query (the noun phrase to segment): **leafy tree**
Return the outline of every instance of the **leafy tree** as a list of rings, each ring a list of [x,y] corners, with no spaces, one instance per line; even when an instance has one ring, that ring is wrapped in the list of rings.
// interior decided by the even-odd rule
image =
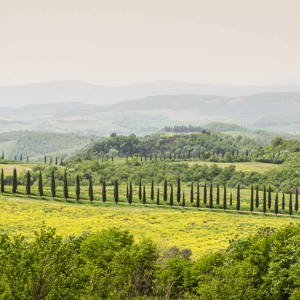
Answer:
[[[190,202],[193,203],[194,201],[194,186],[192,181],[190,189]]]
[[[5,187],[4,176],[4,172],[2,167],[1,171],[0,186],[1,186],[0,189],[1,193],[4,193],[5,191]]]
[[[278,192],[276,192],[275,200],[274,207],[274,213],[277,215],[279,211],[278,206]]]
[[[240,208],[240,200],[241,202],[240,197],[240,184],[238,184],[237,187],[237,199],[236,208],[239,212]]]
[[[224,185],[223,196],[223,208],[224,210],[227,209],[227,190],[226,185]]]
[[[198,209],[200,206],[200,186],[198,181],[197,185],[196,198],[196,205]]]
[[[209,208],[213,208],[213,188],[212,184],[210,184],[210,188],[209,199]]]
[[[151,187],[150,198],[152,202],[154,199],[154,181],[152,178],[151,183]]]
[[[180,202],[181,194],[181,184],[180,177],[178,177],[177,180],[177,202],[179,203]]]
[[[12,192],[14,195],[17,191],[18,181],[17,176],[17,172],[16,168],[13,169],[13,173],[12,188]]]
[[[76,200],[79,201],[80,199],[80,178],[78,174],[76,177]]]
[[[64,198],[67,199],[69,198],[68,189],[68,182],[67,173],[66,169],[64,173],[63,188],[64,194]]]
[[[170,206],[173,206],[173,184],[171,184],[170,187]]]
[[[118,204],[119,200],[119,193],[118,180],[115,180],[114,183],[114,199],[116,204]]]
[[[292,197],[292,192],[290,192],[289,203],[289,214],[292,215],[293,214],[293,210]]]
[[[103,180],[102,185],[102,201],[105,202],[106,202],[107,198],[106,188],[106,184],[105,180]]]
[[[56,186],[55,177],[55,173],[56,172],[52,171],[51,178],[51,194],[53,198],[56,197]]]
[[[44,193],[43,190],[43,180],[41,171],[39,172],[38,187],[39,195],[42,197]]]
[[[29,195],[31,194],[31,175],[29,170],[27,171],[26,182],[26,194]]]
[[[165,202],[168,200],[168,186],[167,181],[168,180],[164,179],[164,187],[163,194],[163,198]]]
[[[89,200],[92,202],[94,199],[93,185],[93,181],[91,177],[89,179]]]

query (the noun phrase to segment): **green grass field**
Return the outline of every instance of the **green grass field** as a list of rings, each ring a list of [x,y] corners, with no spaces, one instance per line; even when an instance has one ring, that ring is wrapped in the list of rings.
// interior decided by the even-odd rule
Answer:
[[[165,249],[172,246],[183,248],[190,248],[193,252],[195,258],[207,252],[223,249],[228,245],[231,239],[255,233],[258,228],[265,226],[277,227],[300,222],[300,218],[296,217],[239,213],[230,211],[226,212],[219,210],[211,211],[207,209],[198,210],[193,208],[185,209],[178,207],[171,208],[167,206],[156,207],[155,205],[146,205],[134,204],[131,208],[128,204],[122,203],[115,205],[112,201],[104,204],[98,200],[93,203],[85,201],[76,202],[59,199],[53,200],[46,197],[40,200],[16,194],[16,196],[8,195],[0,195],[0,228],[2,232],[15,235],[21,233],[29,237],[33,237],[33,232],[39,230],[43,224],[57,228],[57,232],[66,236],[74,234],[79,234],[85,231],[98,231],[104,228],[115,227],[128,230],[138,239],[145,238],[152,238],[160,247]]]

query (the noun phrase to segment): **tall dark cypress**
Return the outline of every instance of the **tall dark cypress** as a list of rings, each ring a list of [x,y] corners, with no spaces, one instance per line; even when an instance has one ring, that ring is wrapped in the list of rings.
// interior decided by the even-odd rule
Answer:
[[[38,186],[39,195],[42,197],[44,193],[43,192],[43,182],[41,170],[39,173]]]
[[[289,214],[292,215],[293,214],[293,210],[292,197],[292,192],[290,192],[289,203]]]
[[[255,207],[258,208],[259,206],[259,188],[257,184],[256,187],[256,192]]]
[[[31,194],[31,175],[29,170],[27,171],[26,182],[26,194],[29,195]]]
[[[68,189],[68,184],[67,173],[65,169],[63,184],[64,186],[63,185],[64,190],[63,188],[64,192],[64,198],[67,199],[69,198]]]
[[[142,198],[143,204],[146,204],[146,189],[144,184],[143,189],[143,194]]]
[[[213,187],[211,183],[210,185],[209,200],[209,208],[213,208]]]
[[[157,190],[156,203],[158,206],[160,203],[160,192],[159,187]]]
[[[16,168],[13,169],[13,173],[12,188],[12,192],[14,195],[17,191],[18,181],[17,176],[17,172]]]
[[[185,207],[185,193],[183,190],[182,201],[182,206]]]
[[[272,203],[270,202],[272,202],[271,187],[269,184],[268,193],[268,208],[270,211]]]
[[[253,212],[254,208],[254,189],[253,185],[251,185],[251,189],[250,202],[250,211]]]
[[[1,193],[4,193],[5,191],[5,187],[4,176],[4,172],[2,167],[1,171],[1,175],[0,184],[1,188],[0,189]]]
[[[283,191],[282,196],[282,209],[284,212],[285,208],[285,194]]]
[[[226,185],[224,185],[223,198],[223,208],[224,210],[227,209],[227,192]]]
[[[56,197],[56,186],[55,179],[55,175],[54,171],[52,171],[51,180],[51,194],[53,198]]]
[[[103,180],[102,185],[102,201],[105,202],[106,202],[107,198],[106,188],[106,184],[105,180]]]
[[[299,195],[298,194],[298,190],[296,187],[295,194],[295,211],[298,212],[299,200],[298,201]]]
[[[128,201],[129,197],[129,187],[127,182],[126,184],[126,198]]]
[[[139,184],[139,192],[138,190],[139,201],[142,201],[142,181],[140,177]]]
[[[78,174],[76,177],[76,200],[79,201],[80,199],[80,178]]]
[[[118,180],[115,180],[114,183],[114,200],[117,205],[119,201],[119,195],[118,184]]]
[[[168,199],[168,188],[167,181],[165,178],[164,183],[163,198],[164,201],[167,201]]]
[[[204,195],[203,202],[205,206],[207,203],[207,186],[205,182],[204,187]]]
[[[46,165],[47,161],[47,156],[44,156],[44,162]]]
[[[274,212],[277,216],[278,212],[278,192],[276,192],[275,200],[274,207]]]
[[[220,201],[220,191],[219,184],[217,184],[217,190],[216,199],[216,203],[219,207]]]
[[[192,181],[190,189],[190,203],[193,204],[194,200],[194,186]]]
[[[154,181],[152,178],[151,185],[151,187],[150,198],[152,202],[154,199]]]
[[[240,184],[238,184],[237,187],[237,197],[236,208],[239,212],[240,208]]]
[[[94,199],[93,185],[93,181],[91,177],[89,180],[89,200],[92,202]]]
[[[177,179],[177,202],[179,203],[180,202],[181,194],[181,182],[179,176]]]
[[[129,187],[128,202],[130,204],[132,204],[133,195],[132,182],[130,182]]]
[[[200,186],[198,181],[197,185],[196,200],[196,205],[198,209],[200,206]]]
[[[170,206],[173,206],[173,199],[174,201],[173,196],[173,186],[171,183],[170,190]]]
[[[266,195],[266,188],[264,185],[263,196],[263,212],[265,215],[266,211],[266,200],[267,202]]]
[[[233,195],[231,190],[230,195],[230,200],[229,198],[230,202],[230,206],[234,205],[233,204]]]

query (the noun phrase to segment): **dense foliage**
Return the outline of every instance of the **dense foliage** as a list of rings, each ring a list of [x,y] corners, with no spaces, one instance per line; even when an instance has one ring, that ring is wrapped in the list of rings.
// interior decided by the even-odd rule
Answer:
[[[1,299],[150,299],[154,298],[177,299],[299,299],[300,293],[300,226],[291,226],[275,231],[269,228],[262,229],[254,236],[233,241],[225,251],[208,254],[195,261],[191,260],[191,250],[174,247],[158,252],[157,246],[150,240],[135,242],[132,235],[125,231],[109,229],[93,234],[84,234],[80,236],[64,239],[56,234],[54,230],[44,228],[36,234],[34,239],[29,241],[22,236],[10,237],[4,234],[0,235],[0,289]]]

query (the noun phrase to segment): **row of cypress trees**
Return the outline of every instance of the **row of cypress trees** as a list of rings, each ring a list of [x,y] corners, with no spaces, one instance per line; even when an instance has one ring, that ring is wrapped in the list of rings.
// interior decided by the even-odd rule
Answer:
[[[203,197],[202,201],[204,205],[214,209],[214,201],[217,206],[225,209],[233,206],[233,195],[231,190],[228,198],[226,185],[223,186],[223,196],[221,200],[221,189],[219,183],[214,194],[213,184],[204,184],[203,189]],[[252,184],[250,194],[250,211],[257,209],[262,205],[263,214],[272,209],[272,192],[271,187],[267,188],[263,187],[263,195],[261,199],[258,184],[255,188]],[[177,203],[186,206],[186,198],[185,191],[182,191],[180,178],[178,176],[176,188],[176,195],[174,195],[174,188],[172,183],[168,184],[166,178],[163,183],[163,202],[169,201],[170,206],[174,206],[174,197]],[[192,205],[195,201],[196,207],[200,207],[200,184],[196,183],[196,193],[194,190],[194,183],[192,182],[190,186],[190,202]],[[294,209],[298,213],[299,203],[299,196],[298,189],[295,190],[295,201],[293,206],[293,192],[289,193],[288,211],[291,215]],[[274,202],[274,213],[278,215],[280,207],[284,212],[286,203],[286,194],[282,193],[281,203],[279,203],[279,193],[276,191]],[[146,204],[147,200],[146,187],[140,178],[138,186],[138,198],[141,203]],[[63,180],[63,192],[65,200],[69,198],[69,192],[67,172],[65,169]],[[131,181],[126,187],[126,199],[130,205],[133,200],[133,187]],[[80,176],[76,175],[75,188],[76,200],[80,201],[81,187]],[[240,185],[238,184],[236,188],[236,200],[235,207],[238,212],[241,208],[241,200]],[[14,167],[12,182],[12,193],[17,193],[18,182],[17,171]],[[115,203],[119,203],[119,183],[116,179],[114,182],[113,195]],[[52,197],[56,197],[56,185],[55,172],[52,170],[51,179],[51,193]],[[31,195],[31,174],[28,169],[26,176],[26,194]],[[39,171],[38,182],[38,191],[40,196],[44,196],[43,181],[42,173]],[[90,177],[88,188],[89,199],[93,202],[94,198],[93,181]],[[102,181],[102,188],[101,193],[103,202],[107,201],[106,180]],[[155,201],[155,191],[154,180],[151,180],[150,197],[151,201]],[[4,172],[2,168],[0,182],[1,193],[5,192]],[[160,204],[160,191],[158,186],[156,193],[156,204]]]

